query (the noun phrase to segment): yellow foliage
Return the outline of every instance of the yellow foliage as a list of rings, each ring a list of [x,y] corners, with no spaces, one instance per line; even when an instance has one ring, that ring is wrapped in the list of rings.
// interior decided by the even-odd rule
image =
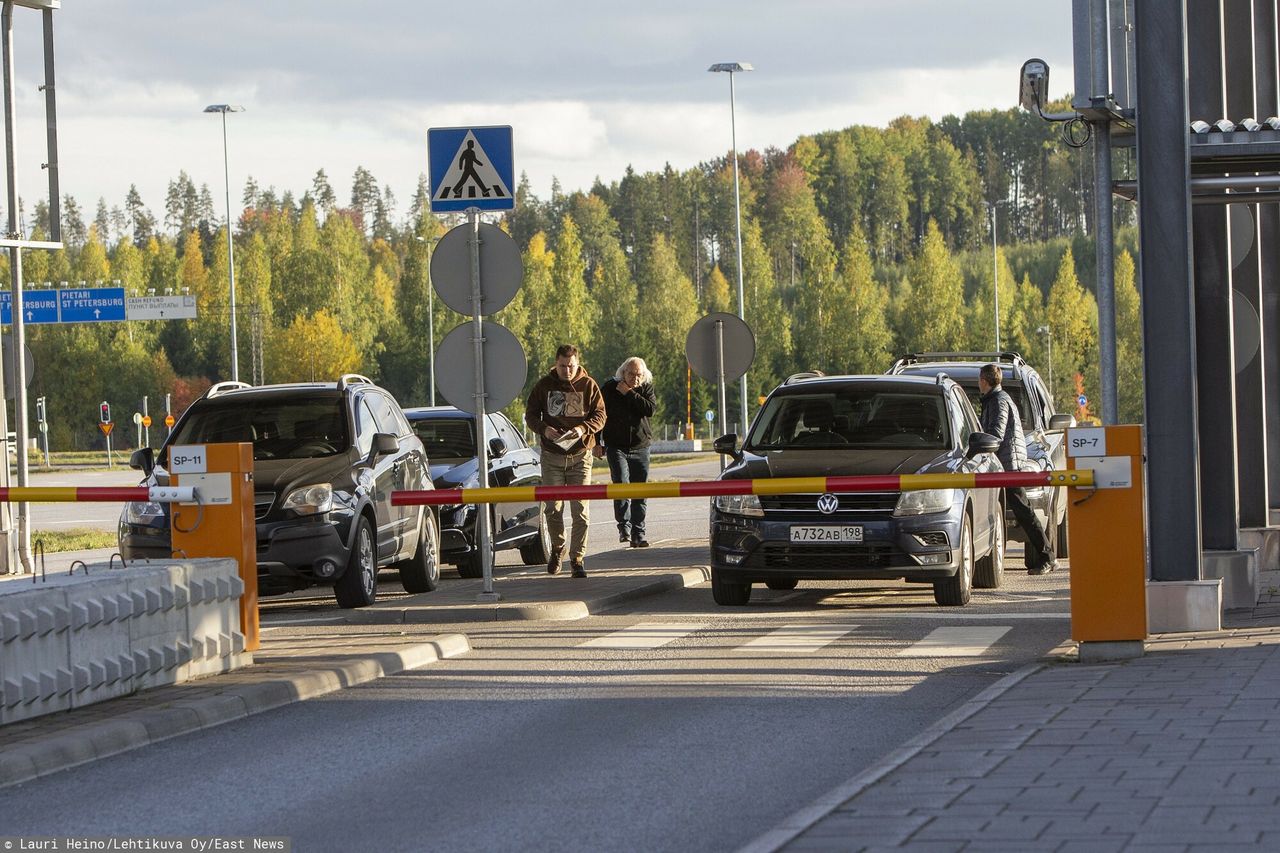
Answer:
[[[334,381],[344,373],[357,372],[361,366],[360,356],[353,341],[328,311],[321,310],[308,317],[300,316],[287,328],[273,338],[269,343],[267,364],[272,374],[269,378],[271,382]]]

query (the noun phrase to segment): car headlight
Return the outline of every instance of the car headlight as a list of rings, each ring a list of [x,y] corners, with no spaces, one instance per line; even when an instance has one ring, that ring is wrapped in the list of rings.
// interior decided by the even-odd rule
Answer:
[[[145,526],[154,524],[159,518],[163,517],[163,508],[159,502],[145,501],[147,502],[130,502],[126,504],[124,513],[126,523]]]
[[[763,517],[764,513],[758,497],[754,495],[721,495],[713,497],[713,505],[718,511],[728,514],[757,517]]]
[[[926,489],[915,491],[908,491],[901,494],[894,512],[894,516],[908,516],[940,512],[950,509],[955,499],[955,489]]]
[[[289,493],[283,504],[284,509],[292,510],[300,514],[315,514],[327,512],[332,509],[332,485],[327,483],[304,486],[296,489]]]

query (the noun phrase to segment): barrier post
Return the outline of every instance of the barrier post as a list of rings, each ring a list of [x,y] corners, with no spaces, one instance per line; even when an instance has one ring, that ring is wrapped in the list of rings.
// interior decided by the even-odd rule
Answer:
[[[1148,632],[1146,589],[1145,508],[1142,427],[1133,425],[1067,429],[1068,469],[1094,469],[1094,488],[1071,487],[1067,488],[1070,561],[1071,636],[1079,645],[1079,660],[1083,663],[1141,657]]]
[[[207,557],[228,557],[236,560],[244,588],[240,601],[240,624],[247,651],[259,649],[259,630],[252,444],[247,442],[195,445],[174,445],[169,448],[169,470],[174,485],[195,486],[202,502],[174,504],[171,518],[171,546],[175,555],[188,558]]]

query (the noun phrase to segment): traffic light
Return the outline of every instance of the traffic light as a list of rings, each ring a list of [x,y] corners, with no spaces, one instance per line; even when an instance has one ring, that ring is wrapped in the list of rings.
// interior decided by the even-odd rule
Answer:
[[[110,409],[109,404],[104,400],[100,405],[100,417],[102,423],[110,423],[111,421]]]

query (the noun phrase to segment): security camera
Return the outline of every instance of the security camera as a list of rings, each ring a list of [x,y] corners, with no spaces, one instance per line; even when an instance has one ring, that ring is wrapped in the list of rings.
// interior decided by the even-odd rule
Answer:
[[[1022,66],[1019,96],[1019,103],[1024,109],[1040,114],[1048,100],[1049,65],[1043,60],[1034,58],[1026,61]]]

